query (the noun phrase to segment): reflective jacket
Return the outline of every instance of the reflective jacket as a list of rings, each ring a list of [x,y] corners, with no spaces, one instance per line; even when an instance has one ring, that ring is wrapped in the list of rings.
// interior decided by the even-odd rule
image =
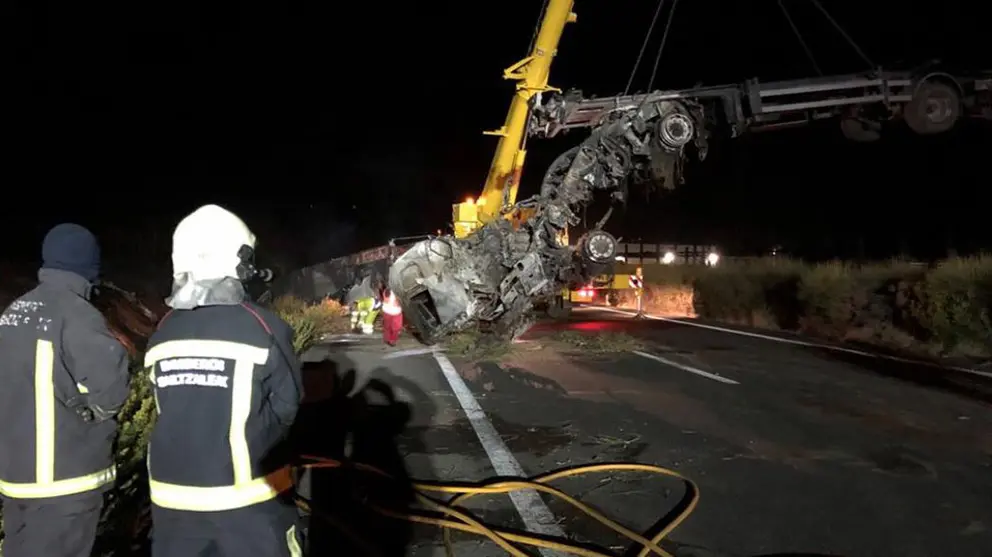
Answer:
[[[151,500],[158,506],[171,509],[204,512],[237,509],[270,500],[292,486],[288,457],[282,451],[284,440],[294,420],[303,394],[300,364],[292,349],[293,330],[278,316],[252,303],[236,305],[214,305],[173,311],[164,318],[150,340],[145,357],[159,415],[151,436],[148,458]]]
[[[393,316],[402,314],[402,309],[394,293],[388,290],[384,297],[385,299],[382,305],[382,310],[384,314]]]
[[[112,444],[117,425],[112,417],[128,397],[128,353],[109,330],[102,314],[87,301],[92,285],[82,277],[67,271],[43,269],[39,272],[40,285],[16,300],[0,315],[0,481],[0,494],[14,499],[31,499],[64,496],[108,488],[115,478],[112,456]]]

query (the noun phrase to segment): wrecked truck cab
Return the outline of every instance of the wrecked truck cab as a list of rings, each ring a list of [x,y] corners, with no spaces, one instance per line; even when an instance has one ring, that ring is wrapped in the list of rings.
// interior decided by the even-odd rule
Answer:
[[[478,302],[472,291],[472,285],[481,285],[482,281],[472,266],[465,264],[470,258],[458,241],[449,237],[432,237],[415,244],[395,260],[390,267],[388,280],[389,288],[397,297],[404,311],[404,317],[421,341],[430,344],[450,333],[460,330],[475,320],[478,308]]]

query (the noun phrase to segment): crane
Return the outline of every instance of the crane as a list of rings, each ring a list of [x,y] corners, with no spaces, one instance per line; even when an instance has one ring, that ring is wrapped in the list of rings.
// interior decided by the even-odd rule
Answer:
[[[576,209],[590,202],[595,192],[606,192],[616,201],[625,201],[630,184],[652,183],[671,189],[681,182],[681,165],[690,153],[704,160],[712,130],[728,129],[732,138],[747,132],[795,126],[826,118],[839,119],[844,136],[857,141],[875,141],[889,122],[902,120],[917,134],[948,132],[965,116],[992,120],[992,74],[987,72],[959,76],[931,67],[893,73],[876,67],[862,73],[764,84],[755,79],[741,84],[588,99],[578,91],[564,92],[548,85],[551,65],[566,26],[577,20],[572,0],[548,0],[529,55],[505,70],[504,77],[517,83],[504,126],[490,134],[500,138],[480,197],[453,205],[453,234],[429,237],[406,248],[390,265],[388,283],[403,305],[407,319],[425,343],[477,324],[501,335],[516,336],[530,326],[536,306],[562,299],[562,289],[585,283],[611,266],[618,249],[617,240],[603,228],[610,211],[571,246],[567,239],[567,228],[579,222]],[[588,138],[558,157],[547,170],[538,193],[522,201],[516,200],[529,137],[548,137],[579,128],[591,129]]]
[[[526,156],[527,130],[533,107],[544,93],[562,91],[548,85],[551,66],[566,25],[577,20],[576,14],[572,11],[574,0],[548,0],[542,19],[528,55],[503,71],[504,79],[516,81],[516,86],[504,124],[499,129],[483,133],[499,138],[484,186],[477,199],[472,199],[453,205],[453,230],[455,238],[465,238],[480,228],[483,224],[507,215],[520,221],[526,218],[524,214],[512,211],[517,196],[519,184]]]

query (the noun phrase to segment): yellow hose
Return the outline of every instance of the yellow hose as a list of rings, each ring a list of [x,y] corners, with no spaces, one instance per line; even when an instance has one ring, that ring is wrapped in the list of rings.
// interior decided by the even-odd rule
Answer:
[[[605,463],[568,468],[526,479],[501,479],[466,485],[414,482],[412,486],[416,500],[428,510],[447,516],[443,518],[411,510],[399,511],[372,506],[374,511],[388,517],[417,523],[434,525],[443,529],[446,554],[450,557],[454,556],[450,532],[455,530],[484,536],[514,557],[530,557],[519,545],[548,549],[585,557],[615,557],[611,553],[590,549],[563,539],[553,539],[511,531],[486,524],[455,507],[470,498],[479,495],[501,494],[530,489],[551,495],[566,502],[593,519],[642,547],[637,557],[654,556],[673,557],[658,545],[694,511],[699,499],[699,490],[695,483],[676,472],[659,466],[637,463]],[[683,508],[650,538],[629,529],[569,495],[546,484],[560,479],[593,473],[632,471],[662,475],[680,480],[686,485],[687,492]],[[305,456],[304,468],[349,468],[391,479],[396,479],[377,468],[359,463],[346,463],[321,457]],[[449,501],[442,502],[429,497],[427,493],[455,495]],[[306,512],[314,512],[307,500],[298,497],[298,504]]]

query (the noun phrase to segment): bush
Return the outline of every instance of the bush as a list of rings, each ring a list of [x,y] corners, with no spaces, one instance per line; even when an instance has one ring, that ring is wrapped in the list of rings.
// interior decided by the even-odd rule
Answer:
[[[128,349],[132,357],[132,386],[130,396],[118,416],[119,429],[115,449],[115,458],[118,469],[118,479],[114,488],[108,495],[94,554],[106,557],[131,555],[143,552],[146,546],[151,525],[145,462],[146,450],[156,415],[151,386],[144,371],[142,351],[159,317],[138,302],[116,294],[111,294],[94,301],[97,307],[103,311],[113,332]],[[272,309],[294,328],[294,349],[299,353],[306,351],[325,334],[337,332],[348,323],[346,309],[334,302],[310,305],[296,298],[285,297],[274,301]],[[0,537],[0,555],[2,555],[2,537]],[[0,513],[0,529],[3,523]]]
[[[300,355],[322,339],[326,334],[338,334],[350,332],[350,324],[348,308],[333,300],[328,300],[315,304],[308,304],[298,298],[291,296],[283,296],[275,300],[272,305],[272,309],[294,329],[294,350]]]
[[[992,257],[949,259],[931,267],[900,261],[860,265],[838,262],[813,265],[777,258],[770,258],[738,262],[729,261],[717,267],[671,272],[661,280],[679,287],[687,281],[691,282],[693,308],[699,317],[754,326],[779,328],[832,339],[861,341],[883,346],[951,356],[989,357],[992,353]],[[662,291],[663,287],[651,286],[648,290]]]
[[[969,356],[989,356],[992,350],[992,259],[988,257],[973,258],[956,258],[945,261],[931,269],[917,285],[913,315],[923,329],[929,333],[929,340],[940,353],[956,353]]]
[[[797,303],[797,291],[803,267],[799,263],[789,260],[753,261],[736,264],[727,264],[700,270],[693,283],[693,302],[695,311],[699,317],[743,323],[755,326],[766,326],[771,323],[781,327],[793,327],[798,318]]]

